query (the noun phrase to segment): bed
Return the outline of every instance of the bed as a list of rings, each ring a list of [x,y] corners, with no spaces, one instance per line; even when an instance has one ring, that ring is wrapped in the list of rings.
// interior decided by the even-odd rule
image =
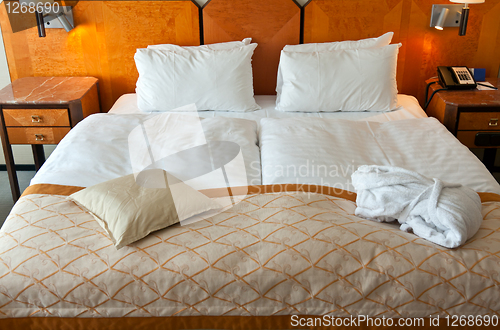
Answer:
[[[129,173],[131,169],[126,147],[123,143],[136,123],[133,118],[151,116],[146,114],[130,113],[133,95],[127,95],[118,101],[110,114],[99,114],[85,120],[66,137],[34,178],[31,186],[14,208],[1,231],[2,272],[0,279],[2,291],[1,312],[7,322],[28,322],[27,316],[52,316],[71,319],[68,324],[84,326],[101,318],[128,317],[142,325],[151,321],[141,317],[175,316],[173,326],[195,326],[203,322],[224,327],[227,322],[245,322],[245,316],[264,316],[251,321],[254,327],[265,321],[280,327],[290,321],[288,314],[348,316],[361,314],[376,317],[421,317],[449,314],[496,315],[498,228],[500,213],[496,197],[500,188],[478,160],[433,119],[425,118],[412,97],[399,96],[409,104],[390,114],[377,114],[373,123],[365,120],[371,113],[346,113],[350,120],[335,119],[335,113],[323,118],[296,117],[276,119],[267,104],[273,102],[271,97],[257,97],[263,109],[256,113],[242,113],[239,117],[265,117],[259,124],[249,119],[223,117],[224,113],[207,112],[209,136],[214,139],[231,138],[242,146],[248,178],[235,177],[234,186],[243,186],[247,179],[249,187],[242,202],[233,208],[210,219],[157,232],[129,247],[116,251],[104,232],[88,213],[65,199],[66,195],[101,181]],[[384,137],[395,141],[414,137],[420,151],[430,150],[431,154],[412,158],[402,164],[403,156],[416,154],[396,149],[393,157],[375,151],[358,162],[376,161],[383,154],[383,160],[393,164],[408,165],[438,175],[449,174],[456,182],[465,172],[478,174],[463,183],[472,185],[482,191],[484,223],[477,235],[462,248],[449,250],[403,232],[393,225],[375,223],[355,217],[353,189],[340,189],[339,182],[318,182],[310,178],[282,177],[269,174],[280,165],[303,165],[300,160],[309,159],[328,162],[336,158],[338,166],[351,163],[350,157],[337,157],[354,145],[339,146],[343,150],[323,151],[320,158],[312,140],[327,140],[354,132],[358,142],[371,140],[357,134],[370,131],[374,135],[384,138],[383,130],[394,134]],[[114,143],[100,148],[94,147],[104,134]],[[445,148],[431,147],[438,137],[450,152],[436,158]],[[461,160],[450,164],[451,168],[428,166],[451,161],[454,157]],[[199,189],[219,188],[202,179]],[[299,134],[286,127],[313,131],[318,134]],[[401,132],[411,132],[409,125],[423,134],[404,136]],[[350,171],[342,176],[342,181],[350,176]],[[226,316],[206,319],[202,316]],[[298,119],[301,125],[291,125]],[[299,142],[292,136],[302,136]]]
[[[427,327],[434,318],[466,314],[497,321],[500,308],[498,300],[500,233],[500,186],[477,158],[434,119],[427,117],[414,97],[389,92],[390,111],[377,108],[382,99],[363,103],[363,95],[340,95],[334,99],[345,112],[305,111],[293,107],[301,101],[283,85],[280,102],[275,96],[256,96],[241,93],[242,107],[230,112],[204,109],[225,105],[229,94],[204,96],[196,108],[177,108],[184,100],[169,106],[168,113],[151,111],[185,94],[168,94],[163,84],[152,97],[143,96],[152,89],[143,73],[157,72],[150,67],[139,66],[138,93],[122,95],[108,113],[92,115],[78,124],[61,142],[32,181],[0,230],[0,311],[2,327],[89,328],[142,327],[180,329],[218,328],[254,329],[306,327],[327,328],[322,315],[343,321],[363,316],[374,320],[424,318]],[[483,222],[478,232],[460,248],[448,249],[401,230],[395,225],[355,217],[356,195],[349,179],[357,166],[366,164],[400,166],[477,190],[481,199]],[[156,165],[182,179],[187,185],[224,206],[218,214],[152,232],[149,236],[117,250],[107,231],[86,208],[66,197],[95,186]],[[178,156],[181,152],[222,140],[239,146],[232,157],[220,164],[212,160],[225,157],[227,150],[221,149],[211,156],[210,170],[197,171],[201,159]],[[142,50],[135,61],[162,61],[165,54],[196,51],[163,45]],[[384,57],[397,55],[398,44],[385,47]],[[240,79],[220,82],[237,86],[235,95],[242,91]],[[298,316],[312,318],[312,324],[292,321]],[[304,54],[291,54],[289,60],[306,61]],[[315,107],[308,98],[305,107],[325,108],[324,99]],[[235,47],[241,50],[251,46],[244,40]],[[214,71],[227,69],[213,60]],[[286,68],[282,67],[283,80],[291,79]],[[181,164],[164,161],[175,155]],[[395,88],[395,78],[388,77],[388,84]],[[216,51],[231,55],[226,46]],[[352,108],[352,99],[364,106]],[[379,51],[367,50],[368,57]],[[188,174],[196,167],[197,176]],[[335,87],[356,90],[353,86]]]

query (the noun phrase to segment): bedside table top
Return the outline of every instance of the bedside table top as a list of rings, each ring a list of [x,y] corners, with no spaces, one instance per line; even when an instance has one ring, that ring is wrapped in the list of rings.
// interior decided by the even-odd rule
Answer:
[[[434,98],[438,97],[446,103],[451,105],[471,107],[478,106],[500,106],[500,90],[492,90],[451,90],[437,92],[434,96]],[[485,80],[498,88],[500,87],[500,79],[496,78],[488,78]],[[434,91],[443,87],[438,83],[431,85],[429,89],[429,96]],[[428,83],[432,81],[437,81],[437,79],[430,79],[425,82]]]
[[[48,104],[53,104],[57,103],[62,104],[69,103],[82,98],[98,80],[93,77],[27,77],[18,79],[0,91],[0,104],[19,105]]]

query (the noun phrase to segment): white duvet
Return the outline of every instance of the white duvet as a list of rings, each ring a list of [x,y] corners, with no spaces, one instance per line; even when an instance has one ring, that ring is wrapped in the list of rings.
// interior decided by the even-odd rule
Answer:
[[[306,118],[270,119],[261,119],[260,137],[262,177],[263,184],[314,184],[333,187],[354,192],[350,178],[353,172],[361,165],[378,165],[397,166],[420,173],[428,177],[435,178],[452,183],[459,183],[480,192],[490,192],[500,194],[500,186],[485,167],[469,149],[464,146],[441,124],[435,118],[412,119],[381,123],[365,121],[355,121],[328,119]]]
[[[167,122],[153,125],[157,132],[151,136],[161,148],[153,149],[152,159],[157,160],[180,151],[202,145],[208,141],[228,141],[236,143],[241,149],[241,154],[225,167],[231,186],[255,185],[262,184],[307,183],[335,187],[354,192],[350,179],[351,174],[361,165],[385,165],[398,166],[449,182],[460,183],[480,192],[500,193],[500,187],[480,161],[436,120],[431,118],[405,119],[420,116],[419,108],[413,97],[399,95],[406,105],[403,109],[366,118],[367,112],[351,113],[357,121],[304,117],[274,119],[264,117],[263,111],[272,116],[279,111],[271,110],[272,96],[258,99],[263,109],[257,114],[252,113],[257,121],[226,117],[232,113],[202,112],[202,116],[216,116],[202,120],[202,134],[198,125],[191,126],[163,118]],[[134,140],[141,142],[142,133],[137,126],[156,115],[136,114],[99,114],[90,116],[78,124],[62,141],[33,179],[30,184],[45,183],[86,187],[135,172],[151,162],[147,149],[136,143],[131,155],[130,133],[134,131],[140,136]],[[196,189],[218,188],[225,186],[224,174],[214,168],[213,173],[186,182]],[[182,168],[163,164],[162,169],[181,172]],[[126,96],[116,108],[125,107]]]
[[[126,175],[139,172],[150,166],[163,169],[180,178],[196,190],[234,186],[245,186],[253,184],[260,184],[260,156],[257,141],[257,125],[254,121],[223,117],[200,119],[194,114],[161,114],[157,115],[137,114],[122,115],[112,114],[95,114],[82,121],[63,139],[32,180],[30,184],[54,184],[86,187]],[[232,146],[239,146],[238,150],[231,150],[212,148],[209,169],[200,174],[200,161],[195,154],[188,152],[214,141],[232,142]],[[224,174],[218,165],[213,164],[221,159],[225,159]]]
[[[90,116],[78,124],[59,144],[56,149],[32,180],[30,184],[52,184],[69,185],[86,187],[135,172],[148,165],[148,153],[134,152],[146,149],[136,142],[132,158],[130,154],[129,136],[132,131],[140,136],[135,141],[142,141],[141,132],[138,128],[139,123],[153,117],[140,111],[137,106],[137,94],[125,94],[118,99],[108,114],[98,114]],[[203,123],[204,134],[199,134],[199,127],[195,125],[190,128],[179,122],[175,125],[173,120],[163,126],[170,127],[162,131],[157,129],[156,140],[161,141],[161,155],[152,155],[155,161],[165,156],[203,144],[207,141],[231,141],[237,143],[243,151],[239,163],[236,159],[227,169],[231,179],[231,185],[261,185],[261,171],[260,156],[257,139],[258,124],[262,118],[314,117],[325,118],[339,118],[353,120],[368,120],[381,122],[413,118],[420,118],[426,116],[414,97],[406,95],[398,95],[399,108],[395,111],[383,112],[286,113],[275,110],[276,96],[270,95],[264,96],[256,96],[256,101],[262,109],[252,112],[202,111],[193,115],[207,118]],[[223,186],[220,171],[215,171],[210,175],[205,175],[187,183],[196,189],[217,188]],[[242,158],[245,165],[245,174],[240,171]],[[166,170],[178,170],[167,166],[161,166]],[[183,116],[190,116],[185,113],[176,113]]]

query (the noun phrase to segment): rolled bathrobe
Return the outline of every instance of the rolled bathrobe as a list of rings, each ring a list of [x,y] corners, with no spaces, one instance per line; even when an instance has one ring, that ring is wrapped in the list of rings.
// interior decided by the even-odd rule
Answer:
[[[445,247],[454,248],[463,244],[477,232],[483,220],[481,211],[482,207],[480,198],[476,192],[459,184],[446,183],[438,179],[431,179],[418,173],[401,168],[388,166],[363,165],[352,176],[352,182],[357,194],[355,214],[360,217],[380,222],[390,222],[397,220],[401,225],[400,230],[412,232],[418,236]]]

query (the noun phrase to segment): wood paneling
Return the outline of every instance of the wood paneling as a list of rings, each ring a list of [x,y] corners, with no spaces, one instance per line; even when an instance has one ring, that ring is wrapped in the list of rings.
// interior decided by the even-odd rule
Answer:
[[[500,0],[489,0],[484,3],[470,6],[470,17],[466,36],[459,37],[457,28],[446,28],[442,31],[429,27],[432,4],[450,4],[445,0],[374,0],[370,1],[358,0],[314,0],[305,7],[305,23],[304,42],[318,42],[351,40],[378,36],[389,31],[395,31],[393,42],[403,43],[399,56],[397,78],[399,92],[417,96],[422,104],[424,93],[424,80],[437,75],[436,67],[440,65],[449,65],[486,68],[487,76],[495,77],[499,69],[500,59]]]
[[[61,29],[46,29],[47,38],[39,38],[36,27],[13,33],[3,2],[0,6],[0,21],[12,80],[28,76],[93,76],[99,79],[100,94],[102,110],[107,111],[121,94],[134,92],[138,75],[133,58],[136,49],[145,47],[152,44],[171,43],[182,45],[199,45],[199,16],[197,6],[190,1],[79,1],[73,9],[76,28],[68,33]],[[15,20],[35,20],[34,14],[18,15]]]
[[[254,90],[256,94],[270,95],[275,94],[277,71],[281,49],[287,44],[298,44],[300,39],[300,8],[291,0],[240,0],[236,1],[226,0],[211,0],[203,10],[204,36],[206,44],[239,40],[249,37],[253,37],[253,42],[258,43],[253,59]]]
[[[100,109],[99,96],[98,87],[97,89],[97,84],[96,84],[89,90],[85,96],[81,99],[82,113],[83,118],[84,118],[92,114],[97,112],[96,109]]]

